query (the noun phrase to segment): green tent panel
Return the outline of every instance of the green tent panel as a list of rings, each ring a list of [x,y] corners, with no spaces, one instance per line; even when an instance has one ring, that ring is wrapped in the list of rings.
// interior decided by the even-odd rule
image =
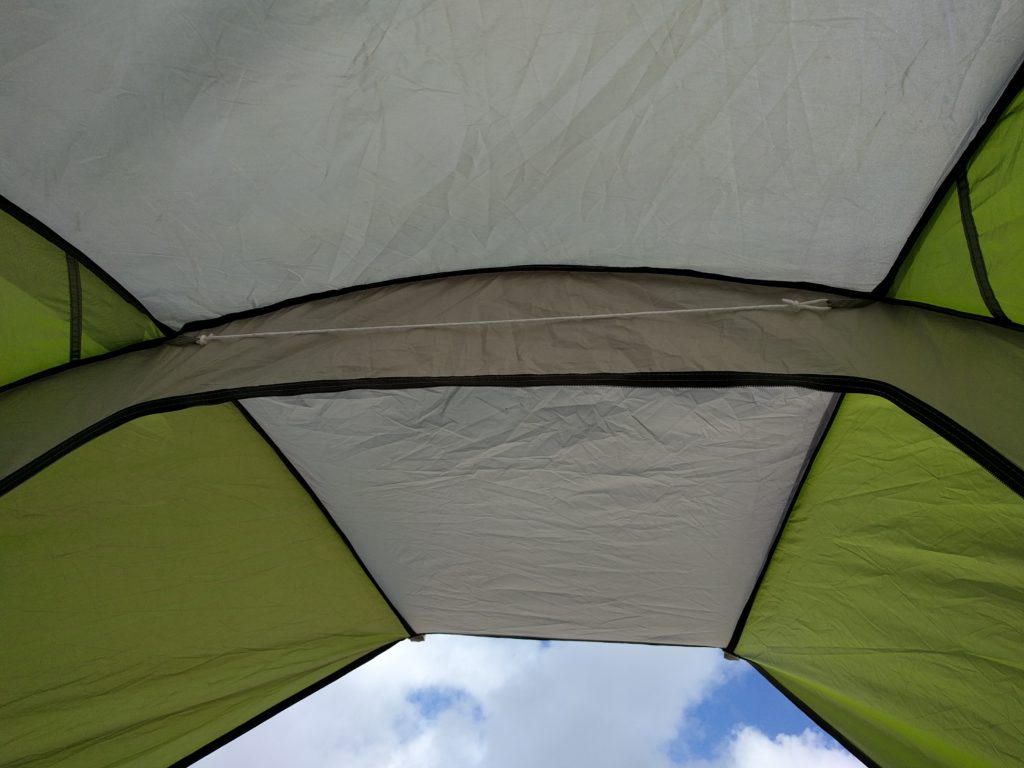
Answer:
[[[0,212],[0,301],[4,309],[0,316],[0,328],[6,341],[0,348],[0,386],[31,374],[69,361],[71,345],[70,319],[71,315],[67,259],[61,250],[4,212]]]
[[[1003,766],[1016,764],[1024,734],[1024,663],[1020,654],[1024,623],[1024,505],[1020,497],[940,436],[882,398],[868,395],[847,395],[805,481],[759,589],[737,647],[738,654],[749,659],[871,761],[883,766]]]
[[[1003,311],[1011,321],[1024,324],[1024,260],[1021,253],[1021,244],[1024,240],[1024,91],[1014,100],[970,166],[969,173],[973,211],[989,281]]]
[[[958,311],[981,316],[990,316],[975,279],[962,222],[956,189],[950,189],[943,198],[938,208],[915,245],[895,284],[894,293],[897,298],[918,303],[941,306]]]
[[[285,699],[405,635],[403,627],[329,522],[271,449],[232,404],[144,417],[102,436],[0,499],[0,626],[4,626],[0,654],[0,765],[85,766],[166,765],[177,761]]]
[[[965,171],[955,174],[947,191],[918,239],[898,274],[891,293],[896,298],[1024,324],[1024,261],[1021,257],[1020,244],[1024,239],[1024,92],[1019,92],[969,161]]]
[[[11,215],[0,209],[0,323],[0,333],[5,341],[0,346],[0,386],[59,365],[116,350],[134,343],[159,338],[163,335],[151,318],[127,301],[87,266]]]

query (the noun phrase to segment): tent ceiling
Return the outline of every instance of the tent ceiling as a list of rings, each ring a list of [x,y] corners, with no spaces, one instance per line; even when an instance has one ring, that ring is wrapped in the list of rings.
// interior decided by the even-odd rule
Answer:
[[[522,388],[483,387],[351,392],[325,397],[270,398],[246,401],[248,409],[309,482],[402,615],[418,631],[725,646],[761,568],[819,424],[832,398],[828,393],[790,388],[680,389],[585,386]]]
[[[12,616],[0,707],[14,721],[15,762],[95,765],[144,754],[185,764],[347,664],[412,630],[719,645],[759,664],[870,764],[1019,762],[1019,673],[1020,497],[1024,495],[1024,335],[1020,334],[1024,4],[1010,0],[829,0],[703,1],[229,0],[12,0],[0,14],[0,265],[0,434],[0,535],[17,588],[3,606]],[[331,290],[482,267],[496,269],[340,292]],[[847,394],[828,430],[821,427],[835,392]],[[147,308],[173,326],[197,320],[175,339]]]
[[[941,179],[1004,86],[1024,50],[1024,6],[1015,2],[698,2],[535,0],[520,2],[285,2],[96,0],[87,4],[19,3],[5,14],[0,50],[0,188],[87,252],[168,323],[181,323],[336,287],[472,267],[545,263],[692,268],[747,277],[811,281],[866,290],[882,279]]]

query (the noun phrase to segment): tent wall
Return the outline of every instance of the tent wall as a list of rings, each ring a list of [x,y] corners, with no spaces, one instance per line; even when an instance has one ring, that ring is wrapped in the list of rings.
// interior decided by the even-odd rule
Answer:
[[[899,271],[891,292],[895,298],[948,308],[1005,322],[1024,323],[1024,261],[1020,257],[1020,244],[1024,239],[1024,92],[1013,88],[1008,95],[1014,96],[978,149],[970,157],[963,170],[955,173],[949,189]],[[1017,86],[1024,85],[1024,73],[1017,77]]]
[[[119,349],[134,343],[159,338],[163,335],[153,321],[119,295],[74,254],[67,252],[4,210],[0,210],[0,335],[0,387],[44,370]]]
[[[1024,599],[1024,500],[947,442],[881,398],[848,394],[841,405],[783,531],[736,648],[876,764],[992,767],[1016,764],[1024,737],[1024,671],[1019,654],[1024,629],[1020,607]]]
[[[295,693],[405,635],[404,628],[320,510],[233,404],[144,417],[94,440],[0,499],[0,617],[1,763],[8,766],[86,766],[169,765]]]

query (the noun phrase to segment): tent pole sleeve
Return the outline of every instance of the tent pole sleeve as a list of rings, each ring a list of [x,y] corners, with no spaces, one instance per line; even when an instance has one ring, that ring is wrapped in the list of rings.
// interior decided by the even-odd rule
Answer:
[[[0,393],[0,429],[16,438],[0,446],[0,477],[8,489],[78,444],[135,415],[254,396],[479,382],[529,386],[542,380],[586,382],[600,376],[630,380],[665,377],[672,386],[698,385],[703,381],[811,386],[836,391],[871,391],[935,416],[938,426],[1010,484],[1019,484],[1024,458],[1024,399],[1020,398],[1020,371],[1024,369],[1024,333],[911,307],[875,303],[848,305],[830,296],[830,312],[758,312],[610,317],[582,322],[455,326],[340,335],[322,334],[240,339],[231,343],[205,345],[164,343],[32,381]],[[228,324],[218,332],[234,334],[330,327],[393,326],[484,320],[497,316],[620,313],[676,307],[746,305],[821,298],[804,292],[650,275],[517,272],[423,282],[359,293]]]

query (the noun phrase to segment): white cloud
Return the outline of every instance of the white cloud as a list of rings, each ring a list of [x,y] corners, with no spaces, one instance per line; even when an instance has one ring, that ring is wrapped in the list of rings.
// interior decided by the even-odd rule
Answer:
[[[309,768],[478,768],[497,768],[640,765],[661,768],[672,765],[666,750],[687,715],[717,687],[744,668],[724,661],[719,651],[577,643],[540,644],[535,642],[432,636],[424,644],[401,643],[382,656],[239,739],[200,763],[201,768]],[[847,768],[859,764],[832,750],[812,732],[772,739],[750,727],[735,732],[721,750],[721,761],[691,763],[692,768]]]
[[[709,763],[696,763],[691,768],[775,768],[863,768],[861,763],[839,747],[835,746],[819,733],[809,730],[797,735],[780,734],[772,738],[753,727],[744,727],[737,731],[727,745],[720,760]]]

